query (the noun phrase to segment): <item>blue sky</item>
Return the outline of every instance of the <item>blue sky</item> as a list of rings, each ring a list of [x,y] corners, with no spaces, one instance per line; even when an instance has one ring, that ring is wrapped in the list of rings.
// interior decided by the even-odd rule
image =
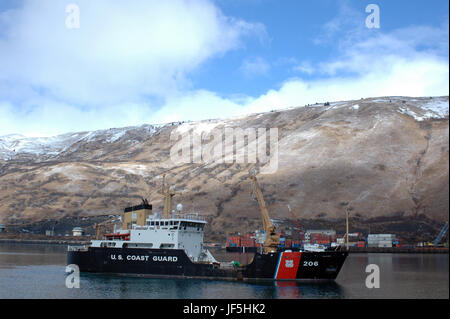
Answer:
[[[218,64],[216,60],[206,64],[193,78],[195,83],[205,88],[225,94],[231,94],[241,91],[245,87],[245,93],[253,95],[259,95],[270,89],[275,87],[290,77],[300,76],[305,79],[317,79],[323,75],[315,73],[309,74],[295,69],[294,59],[301,61],[307,61],[311,64],[320,63],[340,54],[340,48],[336,45],[340,38],[345,38],[348,31],[360,26],[363,32],[360,38],[369,37],[381,32],[388,33],[400,28],[418,25],[424,25],[440,28],[444,22],[448,22],[448,1],[376,1],[335,1],[331,0],[311,1],[283,1],[281,6],[279,2],[266,0],[234,1],[216,1],[223,12],[227,15],[240,17],[247,21],[262,23],[265,27],[268,36],[263,43],[256,41],[249,41],[244,49],[231,53]],[[369,14],[365,13],[365,7],[370,3],[376,3],[380,8],[380,14],[381,18],[380,29],[367,29],[363,27],[365,19]],[[329,22],[340,15],[344,10],[348,11],[350,21],[345,21],[339,30],[334,33],[331,38],[318,44],[316,40],[322,38],[327,32],[324,26]],[[245,76],[241,68],[243,61],[264,61],[268,69],[266,73],[257,73],[253,76]],[[220,73],[220,77],[215,76]]]
[[[7,1],[0,2],[0,135],[17,133],[32,136],[44,136],[70,132],[174,121],[229,117],[312,103],[390,95],[428,96],[433,95],[448,95],[448,24],[448,1],[365,1],[357,0],[339,1],[325,0],[313,1],[231,0],[151,1],[73,0]],[[368,15],[364,10],[369,3],[380,7],[380,28],[366,28],[365,21]],[[65,9],[70,2],[79,8],[80,28],[69,29],[65,22],[69,15]]]

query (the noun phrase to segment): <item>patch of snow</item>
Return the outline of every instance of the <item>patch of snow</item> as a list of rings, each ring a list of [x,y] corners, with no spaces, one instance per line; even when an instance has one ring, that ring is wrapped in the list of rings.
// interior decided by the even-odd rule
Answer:
[[[436,118],[434,119],[444,118],[449,116],[449,100],[436,99],[434,100],[422,105],[417,105],[417,108],[422,111],[421,114],[415,111],[411,110],[411,108],[404,106],[399,106],[399,112],[411,116],[418,121],[423,121],[429,119]]]
[[[342,101],[338,102],[331,102],[329,106],[324,110],[327,111],[331,109],[336,109],[341,108],[347,106],[347,104],[350,102],[348,101]]]
[[[127,171],[129,173],[137,175],[145,176],[149,174],[149,170],[147,167],[147,166],[140,164],[119,164],[119,165],[107,167],[106,170],[118,169]]]
[[[125,135],[129,130],[137,127],[128,127],[124,128],[116,128],[112,129],[87,132],[68,133],[49,137],[28,137],[18,134],[13,134],[2,136],[0,136],[0,155],[5,161],[14,158],[17,154],[22,153],[30,154],[38,156],[46,155],[47,156],[56,156],[64,152],[71,147],[80,142],[87,143],[93,142],[114,143]],[[160,128],[165,127],[165,124],[159,126],[143,125],[142,128],[146,129],[150,135],[154,133]]]
[[[125,135],[127,131],[126,130],[122,130],[117,132],[107,139],[107,142],[112,143],[118,140]]]
[[[428,112],[424,115],[428,118],[444,118],[449,116],[449,101],[441,100],[435,100],[427,103],[419,107],[432,112]]]
[[[399,111],[400,113],[408,115],[412,117],[417,121],[422,121],[426,119],[426,117],[422,116],[421,116],[415,112],[406,107],[399,107]]]
[[[380,103],[387,103],[392,100],[388,99],[378,98],[380,99],[375,99],[371,100],[371,102]]]
[[[360,106],[357,104],[356,104],[351,107],[355,110],[358,110]]]
[[[85,176],[80,172],[80,168],[79,166],[71,165],[63,165],[65,166],[60,166],[54,167],[48,171],[44,173],[44,176],[48,177],[53,175],[56,174],[60,174],[64,175],[70,179],[72,180],[76,180],[85,179]]]
[[[181,134],[185,134],[191,130],[193,130],[193,133],[201,135],[203,133],[208,133],[210,132],[218,126],[225,123],[224,121],[200,121],[202,122],[184,123],[177,127],[177,133]]]

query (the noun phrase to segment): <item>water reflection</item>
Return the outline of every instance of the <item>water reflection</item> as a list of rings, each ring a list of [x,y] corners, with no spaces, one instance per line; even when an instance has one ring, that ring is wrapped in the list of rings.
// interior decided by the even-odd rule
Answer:
[[[345,262],[340,274],[335,282],[293,282],[289,281],[269,282],[243,282],[220,280],[180,279],[156,279],[83,273],[81,274],[80,289],[69,289],[65,287],[66,250],[64,246],[26,245],[7,245],[1,244],[0,250],[0,298],[147,298],[190,299],[194,298],[207,299],[273,299],[340,298],[449,298],[449,270],[448,255],[406,254],[351,254]],[[377,264],[380,268],[380,289],[368,289],[365,285],[367,274],[365,270],[368,264]],[[234,260],[236,256],[225,256]]]
[[[341,298],[341,286],[334,281],[318,282],[288,282],[275,282],[275,298],[286,299],[294,299],[317,298]]]
[[[64,264],[66,260],[66,245],[52,245],[30,244],[18,244],[12,243],[10,244],[0,243],[0,268],[13,268],[17,266],[44,265],[53,265]]]
[[[121,276],[115,276],[99,274],[82,274],[81,281],[81,286],[88,290],[90,295],[102,298],[106,297],[106,295],[110,298],[151,298],[188,299],[245,299],[249,298],[266,299],[273,299],[332,298],[342,298],[341,286],[335,282],[300,282],[290,281],[270,282],[266,281],[260,282],[243,282],[220,280],[178,279],[169,279],[141,278]]]

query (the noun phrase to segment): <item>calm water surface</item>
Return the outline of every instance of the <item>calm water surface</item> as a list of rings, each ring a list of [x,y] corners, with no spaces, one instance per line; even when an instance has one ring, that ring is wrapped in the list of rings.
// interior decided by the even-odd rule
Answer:
[[[299,298],[449,298],[449,254],[351,254],[347,259],[336,281],[324,283],[297,283],[293,282],[253,283],[210,280],[178,279],[153,279],[91,274],[81,274],[80,289],[70,289],[65,287],[66,246],[52,245],[17,244],[2,244],[0,246],[0,298],[170,298],[190,299],[195,298],[234,299]],[[365,271],[367,264],[377,264],[380,269],[380,288],[368,289],[364,283],[368,275]],[[235,254],[229,254],[226,258],[238,260]]]

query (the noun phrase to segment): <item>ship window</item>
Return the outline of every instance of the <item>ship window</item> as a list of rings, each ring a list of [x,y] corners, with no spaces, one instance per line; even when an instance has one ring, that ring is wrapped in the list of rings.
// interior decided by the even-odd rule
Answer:
[[[157,221],[155,222],[156,226],[159,226],[159,221]]]
[[[140,248],[151,248],[153,247],[153,243],[138,243],[133,245],[135,246],[133,247]]]
[[[101,247],[113,247],[117,244],[114,242],[102,242],[101,245]]]
[[[154,226],[155,224],[154,220],[153,222],[152,220],[150,223],[151,226]]]
[[[160,248],[173,248],[174,246],[174,244],[170,243],[161,243],[160,246]]]

